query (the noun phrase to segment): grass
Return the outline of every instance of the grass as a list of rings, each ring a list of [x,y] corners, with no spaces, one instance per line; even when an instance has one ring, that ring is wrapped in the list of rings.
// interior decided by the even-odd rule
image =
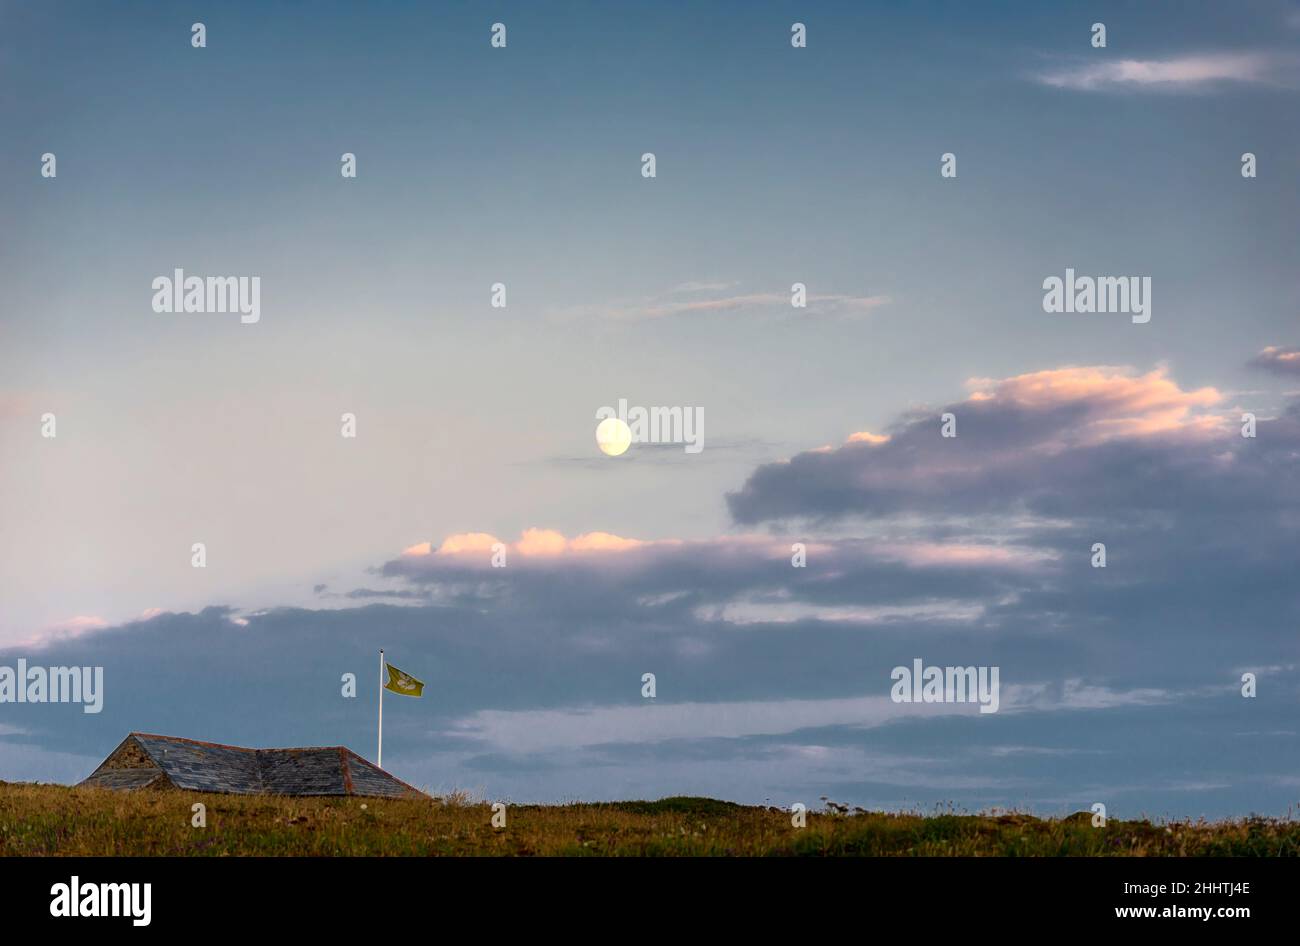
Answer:
[[[408,800],[217,795],[169,791],[120,793],[103,789],[0,783],[0,856],[155,856],[160,855],[435,856],[444,855],[795,856],[962,855],[995,856],[1300,856],[1300,821],[1254,818],[1220,822],[1109,821],[1105,828],[1094,828],[1086,811],[1061,819],[1041,819],[1021,814],[886,814],[844,809],[829,802],[825,812],[808,812],[806,828],[793,828],[788,811],[744,806],[705,798],[677,797],[655,801],[508,807],[506,828],[492,828],[490,805],[461,798]],[[206,827],[191,827],[194,803],[206,805]]]

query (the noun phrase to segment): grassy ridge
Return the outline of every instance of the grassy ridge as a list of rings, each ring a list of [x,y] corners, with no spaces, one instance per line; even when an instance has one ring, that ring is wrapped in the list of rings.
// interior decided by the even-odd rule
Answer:
[[[99,789],[0,783],[0,856],[77,855],[627,855],[707,856],[712,855],[971,855],[994,856],[1123,855],[1154,856],[1300,856],[1300,822],[1253,818],[1227,822],[1154,824],[1144,821],[1110,821],[1105,828],[1093,828],[1087,812],[1054,821],[1025,816],[808,813],[806,828],[793,828],[789,812],[697,798],[553,806],[509,806],[505,829],[493,829],[489,805],[433,800],[338,799],[219,795],[175,792],[120,793]],[[191,827],[193,803],[206,805],[207,827]]]

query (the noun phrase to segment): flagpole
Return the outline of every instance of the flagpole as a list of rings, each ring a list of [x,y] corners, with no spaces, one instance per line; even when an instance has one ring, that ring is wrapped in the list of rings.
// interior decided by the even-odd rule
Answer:
[[[376,766],[382,768],[382,710],[384,679],[384,671],[385,661],[382,647],[379,652],[380,660],[379,689],[378,743],[377,760]]]

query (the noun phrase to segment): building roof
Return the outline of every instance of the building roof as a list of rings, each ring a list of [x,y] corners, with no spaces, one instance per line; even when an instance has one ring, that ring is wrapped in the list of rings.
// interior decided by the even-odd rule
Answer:
[[[271,794],[305,796],[341,796],[420,797],[420,792],[342,746],[275,749],[255,749],[197,741],[184,738],[132,732],[81,785],[126,790],[146,788],[166,788],[234,794]]]

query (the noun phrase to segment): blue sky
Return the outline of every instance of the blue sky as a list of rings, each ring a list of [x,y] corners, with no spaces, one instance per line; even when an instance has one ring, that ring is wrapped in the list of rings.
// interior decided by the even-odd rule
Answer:
[[[0,777],[76,781],[130,728],[259,746],[338,742],[372,753],[375,650],[429,683],[424,701],[391,700],[384,763],[407,781],[525,801],[701,793],[747,801],[989,805],[1179,815],[1281,813],[1297,799],[1295,552],[1300,511],[1296,238],[1300,8],[1293,4],[368,4],[0,4],[0,209],[9,225],[0,237],[0,660],[104,665],[106,709],[0,705]],[[890,668],[912,660],[1001,666],[1003,709],[986,717],[889,703]],[[638,445],[615,460],[594,449],[595,410],[618,402],[703,408],[704,451]],[[262,318],[152,312],[150,281],[174,270],[262,277]],[[1065,271],[1152,277],[1152,318],[1042,311],[1042,280]],[[491,570],[479,539],[491,535],[510,547],[509,567]],[[941,412],[958,415],[959,437],[939,439]],[[808,568],[789,567],[792,542],[809,544]],[[1258,673],[1259,697],[1241,698],[1240,673]],[[808,309],[787,304],[792,282],[808,285]],[[358,699],[338,695],[343,672],[359,675]],[[340,413],[356,413],[358,437],[339,437]],[[793,21],[807,23],[808,48],[790,48]],[[341,153],[357,154],[358,178],[339,176]],[[488,45],[494,21],[508,25],[507,49]],[[1256,439],[1238,435],[1244,411],[1260,418]],[[1109,548],[1104,572],[1088,565],[1095,541]],[[489,286],[507,284],[508,307],[489,306]],[[191,543],[207,544],[208,567],[191,568]],[[939,177],[942,153],[957,155],[957,178]],[[645,671],[657,673],[656,700],[639,695]],[[1241,177],[1244,151],[1257,154],[1258,178]],[[57,154],[58,177],[40,177],[44,152]],[[39,436],[43,413],[57,415],[58,437]],[[1108,26],[1105,50],[1088,42],[1095,21]],[[196,21],[207,24],[207,48],[189,45]],[[657,177],[640,176],[645,151],[657,154]]]

